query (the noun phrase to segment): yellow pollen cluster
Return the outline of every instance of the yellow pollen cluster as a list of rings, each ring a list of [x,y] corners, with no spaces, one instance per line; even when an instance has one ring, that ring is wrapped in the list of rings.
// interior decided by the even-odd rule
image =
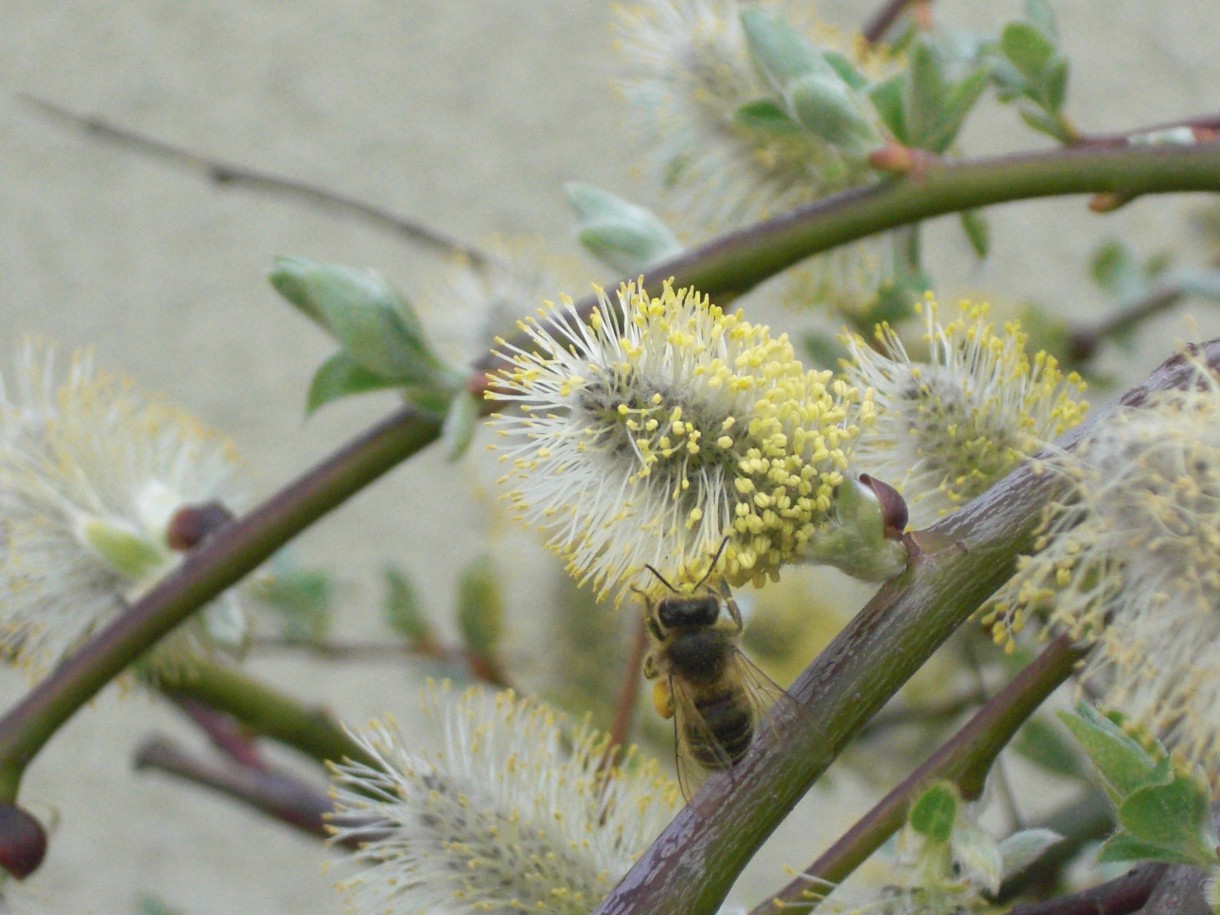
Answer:
[[[568,560],[571,572],[604,588],[624,583],[648,563],[677,580],[700,577],[725,536],[723,573],[734,584],[775,574],[783,563],[792,561],[829,511],[847,461],[846,448],[858,433],[854,418],[871,413],[852,387],[802,367],[788,339],[709,303],[707,296],[666,284],[657,297],[627,283],[612,301],[604,294],[578,341],[574,339],[571,308],[547,324],[526,325],[542,353],[515,351],[493,397],[518,403],[522,413],[495,418],[501,432],[518,440],[504,450],[519,486],[508,496],[525,520],[556,532],[549,545]]]

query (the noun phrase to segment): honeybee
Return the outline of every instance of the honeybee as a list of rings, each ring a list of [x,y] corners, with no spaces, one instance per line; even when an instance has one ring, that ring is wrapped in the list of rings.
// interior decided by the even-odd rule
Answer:
[[[777,702],[799,709],[795,701],[751,662],[738,646],[743,627],[740,610],[723,579],[707,585],[724,545],[723,541],[706,576],[688,593],[678,591],[652,566],[645,566],[673,594],[656,599],[643,592],[646,625],[654,646],[644,661],[644,677],[655,681],[652,698],[659,715],[674,720],[677,773],[683,794],[689,802],[703,780],[712,772],[731,769],[748,754],[765,711]]]

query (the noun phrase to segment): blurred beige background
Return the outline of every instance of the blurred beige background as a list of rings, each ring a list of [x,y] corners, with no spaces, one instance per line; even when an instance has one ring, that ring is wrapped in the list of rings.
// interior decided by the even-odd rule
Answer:
[[[306,421],[301,407],[310,372],[332,347],[276,297],[263,277],[274,255],[288,253],[378,268],[409,293],[423,293],[436,275],[436,263],[392,238],[346,219],[204,181],[49,123],[15,97],[27,92],[195,150],[362,197],[479,243],[497,235],[538,235],[559,253],[573,251],[561,182],[578,178],[644,201],[632,126],[610,85],[621,63],[610,45],[606,4],[568,0],[349,0],[342,2],[123,0],[5,0],[0,43],[0,340],[4,363],[20,335],[41,332],[70,345],[93,344],[101,366],[129,373],[232,435],[248,460],[252,497],[267,493],[384,413],[392,400],[375,397],[341,403]],[[194,914],[334,912],[340,904],[320,866],[329,853],[248,813],[164,778],[130,773],[131,747],[154,728],[200,743],[169,711],[138,695],[105,695],[71,723],[30,770],[22,795],[36,809],[59,817],[48,860],[37,878],[56,912],[132,913],[144,893]],[[1220,75],[1214,4],[1202,1],[1155,4],[1127,0],[1074,0],[1056,5],[1073,65],[1069,110],[1085,130],[1106,131],[1217,110]],[[359,584],[338,627],[350,637],[376,632],[376,572],[385,561],[401,563],[426,582],[433,609],[450,606],[453,569],[479,552],[488,526],[471,474],[426,453],[341,509],[296,544],[298,559],[335,568]],[[1144,200],[1109,218],[1090,216],[1079,198],[993,209],[993,257],[981,267],[968,257],[956,228],[932,226],[932,265],[943,300],[970,292],[999,301],[1042,300],[1084,315],[1100,306],[1082,265],[1102,236],[1123,233],[1142,254],[1173,247],[1184,265],[1202,258],[1182,218],[1199,198]],[[262,660],[257,671],[355,722],[414,706],[415,679],[394,668]],[[1180,339],[1220,335],[1215,311],[1185,307],[1156,323],[1154,352],[1110,360],[1113,367],[1140,378]],[[1041,146],[1009,109],[974,121],[962,144],[971,154]],[[526,629],[541,552],[531,540],[514,539],[513,626]],[[937,2],[937,14],[986,27],[1019,12],[1019,3]],[[831,21],[851,27],[880,3],[822,3]],[[821,849],[797,825],[787,839],[800,864]],[[22,685],[5,675],[0,700],[11,702]],[[609,280],[608,272],[588,262],[588,280]]]

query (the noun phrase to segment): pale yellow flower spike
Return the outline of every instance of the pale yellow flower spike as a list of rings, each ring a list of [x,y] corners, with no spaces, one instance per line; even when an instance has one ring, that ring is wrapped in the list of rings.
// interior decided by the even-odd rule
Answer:
[[[608,771],[601,769],[609,738],[585,726],[568,728],[560,715],[546,706],[508,692],[494,694],[472,689],[458,699],[442,689],[426,696],[423,709],[444,732],[443,748],[435,754],[408,749],[394,721],[371,724],[355,737],[372,759],[371,765],[349,761],[332,766],[335,812],[329,820],[337,839],[365,841],[353,857],[353,874],[338,885],[353,912],[443,912],[461,915],[479,912],[542,911],[559,915],[584,915],[608,894],[675,812],[678,800],[676,784],[661,775],[656,760],[643,760],[634,748],[627,751],[621,764]]]
[[[696,582],[726,536],[721,570],[732,584],[774,576],[784,563],[795,560],[831,510],[834,490],[843,482],[849,444],[859,433],[857,416],[870,412],[852,386],[831,382],[831,374],[805,371],[788,339],[712,305],[704,295],[667,284],[656,298],[629,282],[612,297],[599,289],[600,305],[586,325],[567,299],[548,314],[548,321],[523,324],[534,350],[503,346],[502,356],[513,365],[501,373],[491,397],[519,409],[493,417],[492,424],[506,442],[498,446],[514,487],[507,497],[521,519],[550,533],[549,547],[566,559],[572,576],[623,597],[633,578],[649,563],[675,581]]]
[[[130,380],[95,371],[88,351],[76,351],[62,372],[57,368],[55,347],[43,340],[28,340],[7,383],[0,379],[0,534],[3,538],[0,580],[0,652],[33,679],[42,676],[94,630],[109,621],[146,588],[180,561],[182,554],[169,548],[166,532],[179,507],[216,501],[238,509],[235,485],[239,461],[230,442],[176,407],[137,390]],[[209,605],[156,654],[159,662],[172,660],[170,648],[192,650],[220,645],[237,650],[244,646],[245,618],[232,592]]]
[[[633,105],[635,132],[647,144],[666,220],[681,234],[684,229],[703,237],[757,222],[841,190],[875,181],[875,174],[864,157],[847,155],[813,131],[759,126],[740,116],[741,107],[767,98],[783,105],[778,93],[754,62],[740,17],[743,11],[763,5],[741,0],[652,0],[618,7],[616,24],[625,65],[621,83],[626,99]],[[880,234],[825,252],[786,272],[784,299],[803,308],[823,307],[857,314],[876,301],[878,287],[890,278],[894,256],[892,235]],[[810,4],[797,1],[764,5],[781,16],[818,47],[844,55],[865,76],[878,83],[896,69],[888,52],[856,35],[844,34],[817,20]]]
[[[878,417],[857,442],[855,460],[859,467],[896,487],[907,501],[914,526],[923,527],[974,497],[1083,418],[1088,404],[1079,398],[1085,384],[1075,372],[1064,376],[1053,357],[1040,351],[1031,360],[1024,349],[1028,338],[1016,322],[1007,323],[1001,333],[987,319],[987,305],[960,302],[956,318],[942,327],[937,302],[929,295],[921,307],[925,322],[926,361],[915,362],[893,328],[885,323],[876,329],[881,353],[856,334],[844,338],[852,357],[846,376],[859,387],[874,389]]]
[[[1048,509],[1034,555],[1022,558],[1015,577],[1000,591],[983,621],[992,626],[997,643],[1010,647],[1032,619],[1046,635],[1065,631],[1076,639],[1096,643],[1086,662],[1085,676],[1100,692],[1104,703],[1160,737],[1179,756],[1212,772],[1220,765],[1220,580],[1214,561],[1220,550],[1220,381],[1202,365],[1189,389],[1153,393],[1142,406],[1121,408],[1070,451],[1045,459],[1046,471],[1061,474],[1071,488],[1062,500]]]

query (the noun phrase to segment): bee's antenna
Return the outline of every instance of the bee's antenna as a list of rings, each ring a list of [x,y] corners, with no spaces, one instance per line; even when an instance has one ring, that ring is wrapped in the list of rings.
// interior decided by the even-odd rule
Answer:
[[[726,535],[722,540],[713,557],[708,570],[703,577],[695,586],[696,591],[710,578],[718,563],[719,559],[723,552],[730,537]]]
[[[650,572],[673,593],[678,593],[677,589],[651,565],[645,563],[644,567]]]

